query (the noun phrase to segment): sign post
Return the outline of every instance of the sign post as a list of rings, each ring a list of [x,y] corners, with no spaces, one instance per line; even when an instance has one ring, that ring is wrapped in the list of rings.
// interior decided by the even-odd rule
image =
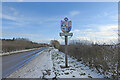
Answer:
[[[68,53],[68,45],[67,47],[68,40],[68,36],[71,36],[72,38],[73,34],[74,33],[69,33],[71,30],[72,24],[71,26],[72,22],[67,20],[69,19],[66,17],[63,19],[66,21],[61,21],[61,29],[63,32],[64,33],[60,33],[61,38],[63,35],[65,38],[65,66],[67,69],[68,65],[67,55]]]
[[[68,38],[69,37],[65,36],[65,67],[68,67],[67,57],[68,51],[67,46]]]

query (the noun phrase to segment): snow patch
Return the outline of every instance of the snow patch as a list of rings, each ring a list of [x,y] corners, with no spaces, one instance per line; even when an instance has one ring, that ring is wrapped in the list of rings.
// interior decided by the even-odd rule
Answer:
[[[8,78],[104,78],[104,75],[99,74],[96,70],[92,70],[87,66],[83,65],[81,61],[76,61],[78,60],[72,57],[68,56],[68,65],[71,67],[67,68],[63,68],[59,67],[62,65],[63,67],[65,64],[65,54],[61,52],[58,51],[58,49],[55,49],[51,47],[50,48],[46,50],[39,55],[21,68],[15,72],[11,74]]]

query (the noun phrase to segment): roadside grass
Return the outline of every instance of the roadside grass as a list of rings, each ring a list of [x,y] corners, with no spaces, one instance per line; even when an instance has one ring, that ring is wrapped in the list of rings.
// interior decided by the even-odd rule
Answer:
[[[117,69],[118,67],[120,71],[120,66],[119,68],[117,64],[118,60],[118,56],[119,58],[118,54],[119,50],[118,48],[118,44],[114,45],[100,44],[95,43],[95,44],[91,42],[92,43],[80,42],[74,41],[72,42],[68,45],[68,55],[72,57],[74,59],[78,59],[76,60],[82,63],[80,64],[84,64],[84,65],[89,67],[90,69],[94,69],[91,71],[97,70],[98,73],[103,74],[107,77],[110,78],[108,77],[112,78],[116,78],[117,77],[116,75],[118,74]],[[63,45],[61,45],[59,49],[60,51],[65,53],[65,46]],[[74,67],[78,68],[79,67],[74,65]],[[69,62],[72,63],[74,63],[74,61]],[[81,70],[84,70],[82,67]],[[111,74],[108,74],[109,73]]]

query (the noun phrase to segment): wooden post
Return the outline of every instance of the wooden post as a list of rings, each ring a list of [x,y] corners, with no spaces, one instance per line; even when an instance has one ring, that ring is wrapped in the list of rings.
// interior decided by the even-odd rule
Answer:
[[[68,68],[69,67],[68,64],[67,56],[68,52],[68,44],[67,46],[68,40],[68,36],[71,36],[72,38],[73,34],[74,33],[69,33],[71,30],[72,24],[71,26],[71,22],[70,20],[69,22],[67,17],[64,18],[65,21],[62,21],[61,19],[61,30],[64,32],[59,34],[61,35],[59,36],[64,36],[65,38],[65,64],[64,68]],[[64,67],[62,66],[61,66],[62,68]]]
[[[67,47],[69,47],[67,45],[68,39],[66,35],[65,37],[65,67],[68,67],[67,55],[68,53]]]

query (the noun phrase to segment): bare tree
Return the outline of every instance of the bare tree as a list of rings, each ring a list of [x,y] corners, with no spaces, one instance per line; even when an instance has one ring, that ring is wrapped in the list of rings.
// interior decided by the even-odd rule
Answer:
[[[51,42],[50,42],[52,46],[58,49],[59,49],[60,45],[59,41],[55,40],[51,40]]]

